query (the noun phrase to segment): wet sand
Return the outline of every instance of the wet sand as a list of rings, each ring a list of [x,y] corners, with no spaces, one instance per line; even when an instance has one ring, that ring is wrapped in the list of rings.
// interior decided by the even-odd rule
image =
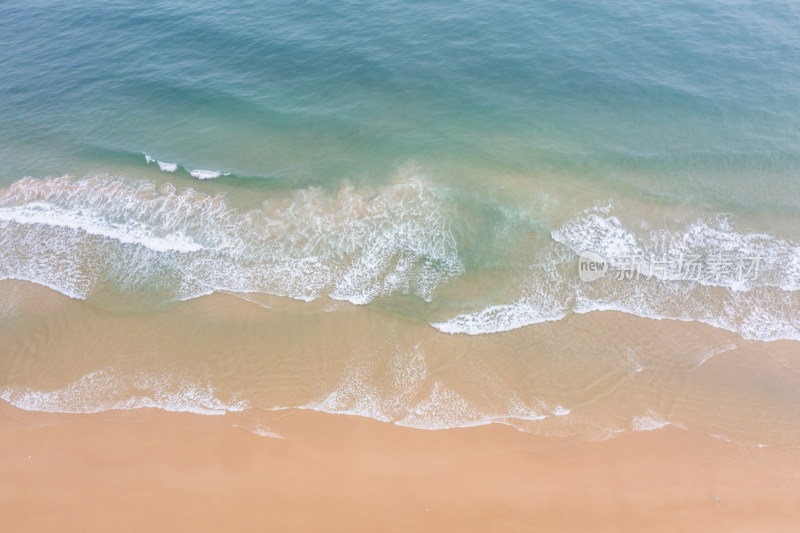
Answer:
[[[382,310],[332,302],[300,303],[273,300],[269,309],[220,293],[148,312],[122,311],[70,299],[37,285],[1,282],[0,378],[0,514],[8,531],[517,531],[795,531],[800,519],[800,471],[797,342],[752,342],[705,324],[649,320],[612,312],[590,313],[493,336],[453,336]],[[336,410],[359,409],[403,423],[469,424],[472,411],[460,409],[462,400],[485,416],[515,407],[510,398],[542,411],[544,418],[508,411],[509,423],[430,431],[359,417],[296,408],[328,397]],[[192,410],[223,398],[221,412],[237,406],[236,393],[247,407],[215,417],[147,408],[116,410],[112,406],[154,403],[165,409]],[[105,412],[76,414],[38,412],[96,409]],[[554,406],[566,406],[569,416],[559,416]],[[446,386],[452,395],[436,396]]]
[[[76,415],[47,415],[22,412],[3,404],[0,441],[0,512],[9,531],[223,531],[726,531],[795,531],[800,518],[800,483],[792,473],[800,458],[798,451],[751,450],[675,428],[626,434],[611,440],[553,447],[553,440],[525,434],[501,425],[427,432],[355,417],[299,411],[285,412],[272,426],[287,438],[262,437],[232,425],[228,416],[213,417],[148,411]]]

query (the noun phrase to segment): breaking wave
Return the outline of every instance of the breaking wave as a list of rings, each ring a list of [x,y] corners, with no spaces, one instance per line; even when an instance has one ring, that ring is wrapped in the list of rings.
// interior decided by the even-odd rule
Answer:
[[[85,298],[100,284],[131,290],[144,289],[164,294],[165,299],[187,299],[217,291],[272,294],[310,301],[324,295],[362,305],[379,296],[409,293],[429,300],[437,286],[463,272],[454,239],[435,194],[421,179],[413,176],[376,191],[360,192],[347,185],[334,195],[310,188],[267,200],[260,208],[244,211],[229,205],[227,199],[167,185],[157,188],[153,183],[100,177],[90,178],[22,179],[0,193],[0,279],[22,279],[42,284],[74,298]]]
[[[147,154],[144,154],[146,164],[156,163],[160,171],[170,173],[175,173],[180,168],[187,172],[194,178],[201,180],[215,179],[223,175],[227,176],[230,173],[225,173],[213,170],[195,169],[191,169],[183,167],[176,163],[172,163],[159,160],[156,159]]]
[[[759,340],[800,339],[800,244],[762,233],[736,231],[726,217],[695,221],[681,228],[637,231],[625,226],[614,213],[612,206],[590,208],[551,233],[553,246],[540,252],[531,266],[518,299],[508,304],[495,304],[475,312],[465,313],[432,325],[441,332],[473,335],[502,332],[533,324],[561,319],[568,314],[612,310],[652,319],[672,319],[701,322],[737,333],[744,338]],[[607,260],[609,269],[605,277],[590,283],[581,281],[578,274],[578,255],[586,251],[594,252]],[[661,263],[688,259],[725,262],[711,271],[708,264],[697,265],[697,274],[688,279],[678,278]],[[726,275],[722,275],[721,267],[727,267]],[[737,273],[739,265],[747,266]]]
[[[21,279],[45,285],[73,298],[85,299],[93,294],[144,293],[161,301],[185,300],[219,291],[243,294],[267,294],[309,301],[325,296],[361,305],[381,297],[411,294],[430,302],[437,288],[466,272],[461,253],[480,253],[481,247],[467,238],[458,243],[451,224],[469,219],[463,212],[454,214],[437,189],[413,174],[392,184],[368,191],[345,185],[335,194],[312,188],[275,194],[255,209],[244,210],[231,205],[229,198],[147,182],[103,177],[85,178],[22,179],[0,193],[0,279]],[[651,229],[643,222],[625,225],[610,205],[588,208],[549,233],[549,240],[537,249],[526,274],[512,281],[519,293],[431,325],[444,333],[476,335],[509,331],[532,324],[560,320],[569,314],[613,310],[648,318],[698,321],[731,331],[749,340],[800,339],[800,244],[767,234],[737,230],[729,218],[718,216],[670,228]],[[662,265],[666,258],[725,258],[728,276],[709,270],[685,280]],[[589,250],[608,260],[607,276],[590,283],[581,281],[577,272],[578,255]],[[629,258],[638,258],[633,268],[625,265]],[[748,271],[737,270],[747,261]]]
[[[386,369],[380,368],[369,362],[362,362],[348,366],[339,384],[320,399],[299,408],[329,413],[361,416],[406,427],[430,430],[477,426],[498,423],[516,426],[515,422],[536,421],[555,416],[560,417],[570,414],[570,410],[560,405],[551,405],[540,401],[534,406],[527,405],[512,392],[507,398],[498,399],[495,409],[475,405],[441,381],[428,379],[428,370],[420,346],[405,350],[397,350],[388,371],[391,378],[388,383],[378,377]]]
[[[214,389],[208,384],[199,384],[180,376],[157,376],[144,373],[125,375],[108,368],[93,372],[62,388],[51,391],[38,391],[27,388],[0,388],[0,398],[22,410],[55,413],[94,413],[112,410],[128,410],[144,408],[154,408],[168,411],[212,415],[221,415],[228,412],[243,411],[249,407],[247,402],[239,400],[235,394],[225,401],[218,398]]]

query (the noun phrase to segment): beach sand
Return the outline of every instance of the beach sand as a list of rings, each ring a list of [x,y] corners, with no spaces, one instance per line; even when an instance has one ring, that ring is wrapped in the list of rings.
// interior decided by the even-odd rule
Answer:
[[[800,517],[796,342],[747,342],[735,335],[703,324],[648,320],[618,313],[590,313],[494,336],[453,336],[379,310],[342,304],[271,301],[268,309],[229,295],[217,294],[145,313],[116,311],[66,297],[27,282],[0,282],[4,304],[0,340],[0,513],[5,531],[26,531],[574,531],[795,531]],[[488,412],[514,398],[543,414],[475,427],[425,430],[425,423],[469,423],[476,405]],[[313,411],[308,402],[322,409],[357,410],[419,427],[412,428],[364,417]],[[210,416],[179,411],[205,409],[225,414]],[[103,411],[69,414],[45,410]],[[134,408],[151,402],[163,408]]]
[[[285,412],[272,426],[287,438],[262,437],[232,425],[227,416],[213,417],[155,411],[122,412],[87,415],[47,415],[26,413],[3,404],[0,444],[0,508],[6,531],[487,531],[795,531],[800,519],[800,483],[786,466],[800,458],[798,451],[752,450],[671,427],[622,435],[610,440],[565,446],[500,425],[437,431],[415,430],[361,418],[301,411]]]

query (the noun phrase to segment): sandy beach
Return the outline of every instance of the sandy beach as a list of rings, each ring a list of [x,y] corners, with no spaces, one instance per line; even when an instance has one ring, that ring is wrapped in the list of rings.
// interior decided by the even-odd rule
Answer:
[[[794,531],[800,517],[800,485],[787,466],[800,460],[797,451],[754,450],[672,428],[626,435],[607,441],[566,446],[500,426],[429,432],[404,428],[360,418],[305,412],[286,413],[273,424],[286,438],[263,437],[230,425],[228,418],[157,412],[117,413],[77,416],[32,416],[4,405],[0,438],[0,510],[9,531],[175,531],[481,531],[747,531]]]
[[[326,314],[307,305],[273,301],[270,309],[229,295],[213,295],[147,314],[111,312],[27,283],[4,281],[0,286],[9,308],[4,322],[0,414],[0,512],[13,531],[170,531],[186,528],[196,531],[591,531],[792,531],[800,518],[800,453],[795,446],[796,414],[791,407],[796,383],[795,342],[751,343],[706,325],[641,319],[616,313],[581,314],[564,323],[518,330],[494,339],[444,335],[429,327],[403,324],[391,315],[357,307]],[[477,405],[491,406],[492,384],[502,378],[520,403],[527,393],[561,398],[562,406],[530,403],[539,413],[514,407],[504,419],[487,411],[477,418]],[[571,338],[574,329],[607,332],[605,344],[586,345],[586,337]],[[615,344],[615,338],[653,356],[634,358]],[[386,364],[364,371],[376,352],[390,355]],[[491,353],[494,366],[475,367],[475,357]],[[432,422],[476,427],[425,429]],[[481,376],[481,381],[465,381],[462,367]],[[595,358],[570,360],[570,353],[593,353]]]

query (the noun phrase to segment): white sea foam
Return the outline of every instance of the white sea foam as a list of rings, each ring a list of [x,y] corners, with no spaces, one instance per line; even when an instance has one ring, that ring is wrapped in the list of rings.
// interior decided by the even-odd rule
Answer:
[[[31,411],[62,413],[94,413],[111,410],[128,410],[144,408],[155,408],[167,411],[214,415],[219,415],[235,411],[243,411],[249,407],[247,402],[239,400],[234,394],[226,402],[218,398],[214,389],[208,384],[195,383],[182,376],[154,375],[139,372],[129,375],[108,368],[93,372],[62,388],[51,391],[38,391],[27,388],[6,387],[0,391],[0,398],[20,409]]]
[[[138,244],[159,252],[173,251],[190,252],[201,250],[202,246],[180,232],[176,232],[157,237],[145,226],[132,222],[118,222],[106,219],[97,213],[87,210],[68,210],[52,204],[37,202],[33,202],[24,205],[4,208],[0,208],[0,221],[11,221],[21,224],[43,225],[81,230],[91,235],[106,237],[122,243]]]
[[[281,439],[287,438],[271,431],[263,426],[257,425],[252,427],[248,425],[243,425],[237,423],[233,424],[233,428],[234,427],[243,429],[255,435],[262,437],[274,438]]]
[[[571,411],[563,406],[536,402],[534,407],[527,405],[512,393],[502,410],[488,411],[479,409],[442,381],[429,382],[427,368],[420,346],[414,346],[405,350],[399,350],[388,364],[392,379],[387,388],[379,386],[374,365],[364,362],[348,366],[340,383],[320,400],[298,407],[328,413],[360,416],[413,428],[431,430],[476,426],[497,423],[510,425],[520,430],[519,423],[536,422],[552,417],[565,417]],[[210,415],[217,415],[248,410],[252,406],[235,394],[222,398],[210,383],[190,379],[184,375],[154,374],[138,371],[126,374],[109,367],[88,374],[65,386],[51,391],[33,390],[22,387],[7,387],[0,389],[0,398],[18,408],[30,411],[60,413],[94,413],[112,410],[131,410],[145,408]],[[284,438],[262,425],[238,421],[235,425],[264,437]],[[289,407],[275,407],[281,411]]]
[[[718,217],[712,220],[698,220],[682,228],[633,231],[625,227],[610,205],[587,210],[551,233],[555,248],[540,251],[534,259],[531,274],[523,283],[520,297],[511,304],[497,304],[432,324],[436,329],[449,333],[483,334],[501,332],[550,320],[558,320],[570,313],[585,313],[593,311],[618,311],[646,318],[697,321],[738,333],[744,338],[761,340],[800,339],[800,245],[764,233],[737,232],[728,218]],[[758,275],[717,279],[713,276],[694,281],[674,279],[648,262],[652,253],[654,259],[699,256],[705,258],[718,254],[728,255],[733,266],[737,264],[736,258],[761,257]],[[598,253],[609,261],[611,268],[605,278],[589,283],[582,282],[576,272],[578,254],[588,250]],[[634,279],[619,279],[625,266],[620,258],[640,255],[643,263]]]
[[[188,170],[191,176],[201,180],[213,179],[218,178],[221,174],[221,172],[208,170],[197,169],[195,170]]]
[[[635,351],[631,348],[627,348],[625,354],[621,358],[624,366],[627,367],[629,374],[638,373],[643,371],[644,367],[640,363],[637,355]]]
[[[670,425],[670,423],[662,418],[652,410],[649,410],[647,415],[639,416],[634,417],[631,424],[632,429],[636,431],[649,431],[659,429],[668,425]]]
[[[737,348],[737,344],[731,344],[726,346],[718,348],[714,348],[702,354],[699,361],[698,360],[697,366],[700,366],[713,357],[729,351],[733,350]]]
[[[563,225],[560,229],[552,232],[552,236],[555,241],[570,245],[577,254],[587,251],[591,251],[599,254],[606,259],[622,257],[639,254],[644,252],[636,238],[630,231],[626,229],[618,218],[611,214],[612,206],[608,205],[588,210],[579,216]]]
[[[755,447],[760,449],[765,448],[770,446],[769,444],[737,440],[731,438],[725,435],[721,434],[709,434],[710,437],[730,443],[735,444],[742,446],[749,447]]]
[[[250,431],[257,436],[265,437],[281,439],[285,439],[285,437],[275,433],[269,431],[262,428],[257,428]]]
[[[77,179],[66,177],[45,180],[23,179],[0,193],[0,278],[25,279],[47,285],[72,296],[85,297],[102,276],[122,287],[154,287],[181,300],[216,291],[271,294],[309,300],[325,295],[361,305],[383,295],[410,293],[429,299],[437,286],[463,272],[456,245],[435,195],[423,181],[412,176],[387,187],[363,194],[347,186],[334,197],[312,188],[272,199],[259,208],[244,212],[228,206],[225,199],[186,190],[180,192],[170,185],[159,188],[150,183],[103,178]]]
[[[199,169],[186,169],[192,177],[202,180],[214,179],[219,177],[224,174],[218,171]],[[147,165],[155,161],[158,165],[160,170],[164,172],[173,173],[177,171],[179,165],[176,163],[171,163],[158,160],[152,157],[148,154],[144,154],[146,163]]]
[[[427,368],[421,348],[419,344],[413,346],[410,350],[397,350],[395,357],[392,362],[392,371],[394,380],[394,390],[403,398],[408,398],[412,397],[423,383],[427,377]]]
[[[459,315],[444,322],[432,323],[433,327],[443,332],[452,334],[461,333],[476,335],[509,331],[525,326],[542,322],[559,320],[567,314],[563,311],[533,304],[526,298],[513,304],[507,305],[494,305],[477,312]]]
[[[554,414],[554,409],[550,409],[551,413],[549,414],[544,411],[549,410],[542,401],[538,406],[533,408],[524,403],[516,394],[512,394],[511,398],[507,403],[507,410],[508,414],[507,418],[516,420],[536,422],[545,419]]]
[[[320,399],[298,407],[328,413],[361,416],[402,426],[430,430],[477,426],[497,423],[510,425],[520,430],[518,422],[536,422],[551,417],[563,417],[569,414],[570,410],[560,405],[552,405],[539,401],[532,408],[512,393],[494,409],[480,408],[470,402],[455,390],[440,380],[429,382],[427,367],[421,349],[418,345],[406,350],[398,350],[388,367],[392,378],[390,386],[379,386],[385,381],[384,369],[369,361],[354,363],[347,367],[338,385]]]
[[[484,416],[457,393],[440,382],[435,382],[428,396],[412,407],[402,419],[395,421],[397,425],[430,430],[459,427],[464,427],[487,424]]]
[[[564,416],[569,415],[571,411],[563,406],[557,405],[553,411],[553,415],[558,416]]]
[[[568,306],[554,289],[562,284],[558,271],[553,266],[566,259],[556,251],[555,255],[549,252],[545,259],[533,264],[524,284],[522,296],[512,304],[493,305],[477,312],[461,314],[446,321],[432,324],[434,328],[446,333],[476,335],[509,331],[532,324],[561,320],[570,311]]]
[[[701,285],[724,287],[734,291],[745,291],[757,287],[771,286],[790,291],[800,289],[800,243],[791,242],[768,234],[749,231],[736,231],[729,216],[720,215],[710,220],[699,219],[683,227],[654,229],[637,233],[627,227],[613,214],[611,205],[586,210],[551,234],[554,241],[569,246],[577,255],[587,250],[600,254],[616,269],[630,267],[630,256],[640,256],[637,260],[639,274],[661,280],[684,279],[663,268],[659,261],[666,259],[674,261],[695,257],[706,266],[705,275],[689,276]],[[716,276],[706,267],[715,257],[724,260],[723,275]],[[757,268],[754,263],[753,258],[758,258]],[[736,271],[741,266],[741,272]]]
[[[376,384],[376,368],[368,361],[348,365],[339,385],[320,400],[308,404],[300,408],[330,413],[357,415],[387,422],[393,421],[407,413],[427,375],[427,368],[420,347],[417,345],[408,350],[398,349],[390,365],[393,387],[387,390],[380,389]]]
[[[377,386],[371,383],[369,367],[365,364],[349,367],[339,386],[320,400],[301,406],[300,409],[307,409],[334,414],[356,415],[386,422],[392,421],[397,406],[394,398],[383,396]]]

